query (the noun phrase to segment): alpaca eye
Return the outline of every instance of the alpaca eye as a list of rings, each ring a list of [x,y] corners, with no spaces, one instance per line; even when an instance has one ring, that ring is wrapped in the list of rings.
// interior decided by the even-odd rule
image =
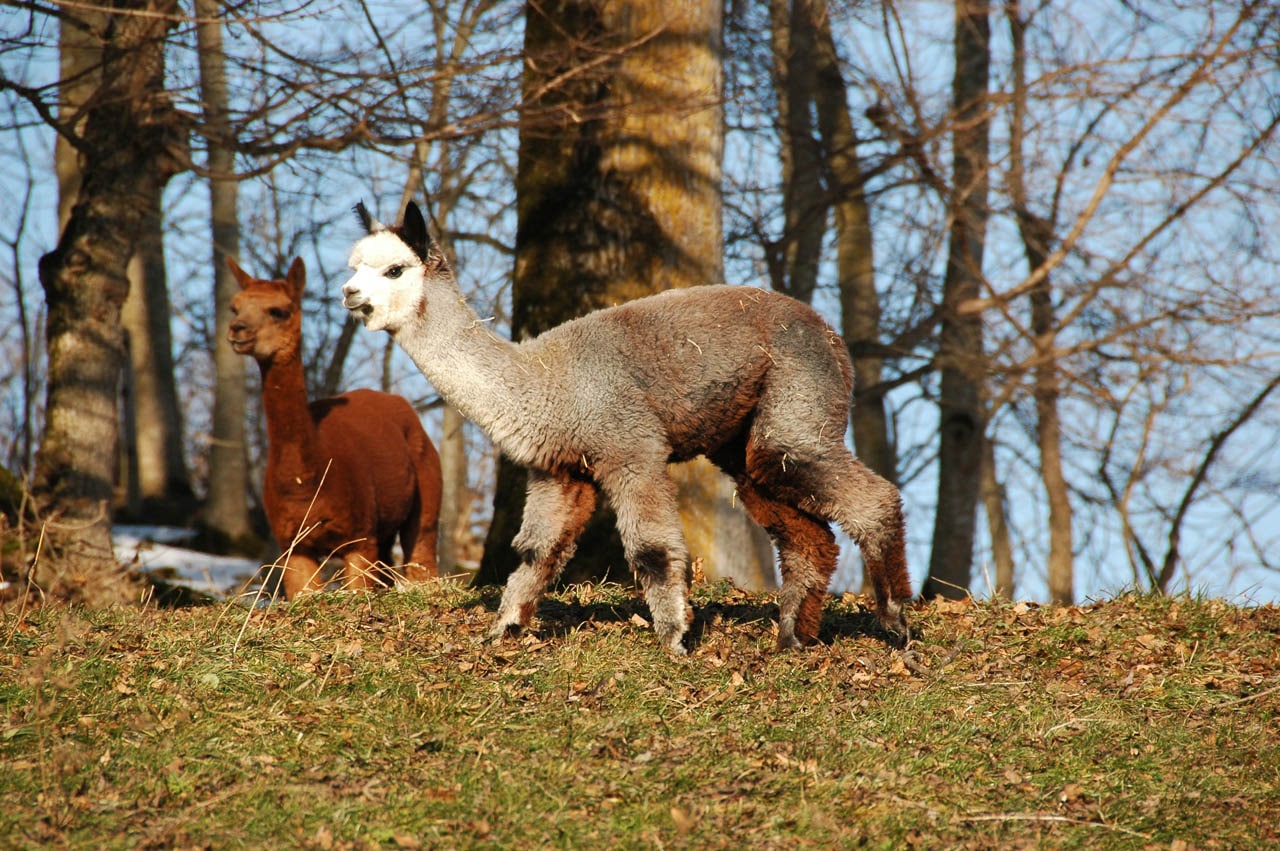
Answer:
[[[288,318],[289,312],[286,308],[275,307],[269,309],[269,315],[274,319],[278,321],[282,321]]]
[[[386,270],[385,277],[396,279],[400,277],[404,271],[405,267],[401,265],[393,265]]]

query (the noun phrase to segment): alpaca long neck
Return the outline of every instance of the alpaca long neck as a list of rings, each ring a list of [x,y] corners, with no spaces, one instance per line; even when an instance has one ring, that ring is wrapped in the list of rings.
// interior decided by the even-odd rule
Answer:
[[[527,425],[528,406],[522,403],[536,387],[536,378],[543,370],[531,369],[518,346],[498,336],[467,304],[460,293],[452,292],[432,300],[421,317],[401,327],[394,337],[444,399],[487,433],[499,448],[512,454],[517,433]]]
[[[276,477],[285,476],[305,481],[311,476],[318,475],[316,428],[310,413],[301,362],[295,358],[279,362],[259,362],[262,380],[263,402],[268,434],[268,466]]]

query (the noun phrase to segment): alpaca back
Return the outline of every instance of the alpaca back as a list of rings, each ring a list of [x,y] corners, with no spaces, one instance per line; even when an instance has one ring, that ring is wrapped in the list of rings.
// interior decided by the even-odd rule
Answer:
[[[748,417],[756,416],[764,385],[784,386],[802,403],[793,407],[806,420],[796,428],[844,432],[852,387],[852,366],[843,342],[812,308],[791,298],[755,288],[720,285],[673,290],[597,312],[554,328],[523,346],[532,358],[560,377],[560,398],[569,399],[576,430],[628,440],[646,439],[655,417],[671,446],[673,460],[684,460],[713,450],[742,428]]]

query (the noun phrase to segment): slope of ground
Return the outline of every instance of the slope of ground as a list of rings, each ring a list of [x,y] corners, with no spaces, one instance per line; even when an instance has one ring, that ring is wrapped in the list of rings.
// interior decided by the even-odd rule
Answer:
[[[999,847],[1236,848],[1280,845],[1280,609],[1230,606],[1213,600],[1128,597],[1071,609],[962,601],[919,605],[911,614],[918,636],[905,652],[881,640],[862,601],[849,596],[829,604],[821,645],[796,654],[773,650],[773,601],[713,585],[696,588],[699,639],[689,659],[672,659],[660,652],[637,593],[617,586],[571,588],[546,600],[535,633],[495,646],[480,642],[497,602],[497,593],[444,585],[407,592],[318,595],[260,610],[233,605],[92,612],[54,607],[6,613],[0,632],[0,830],[6,847],[468,847]]]

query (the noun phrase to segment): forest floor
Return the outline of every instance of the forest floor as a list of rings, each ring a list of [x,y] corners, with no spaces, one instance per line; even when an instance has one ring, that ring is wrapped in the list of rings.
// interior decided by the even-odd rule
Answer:
[[[0,847],[636,848],[1247,848],[1280,846],[1280,608],[1232,606],[1216,600],[1130,596],[1074,607],[964,601],[919,604],[910,613],[916,638],[905,651],[882,639],[863,600],[850,595],[829,602],[820,644],[799,653],[774,650],[775,604],[719,583],[696,586],[697,638],[689,658],[671,658],[659,649],[639,593],[617,585],[570,587],[546,599],[535,631],[498,645],[481,643],[499,594],[445,583],[405,592],[324,594],[261,609],[226,602],[171,610],[152,606],[96,612],[54,605],[5,612],[0,627]]]

